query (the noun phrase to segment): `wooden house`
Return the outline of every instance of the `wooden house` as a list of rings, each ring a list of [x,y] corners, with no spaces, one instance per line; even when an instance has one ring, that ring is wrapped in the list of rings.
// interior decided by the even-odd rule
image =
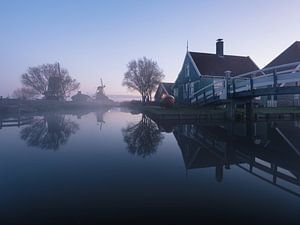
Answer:
[[[263,68],[269,68],[282,65],[296,62],[300,62],[300,41],[296,41],[284,51],[280,54],[267,65]],[[300,104],[300,95],[298,94],[292,94],[288,95],[268,96],[262,97],[262,104],[266,107],[288,106],[299,106]],[[299,82],[295,82],[291,83],[287,83],[283,86],[291,86],[300,85]]]
[[[154,98],[156,102],[160,102],[163,98],[169,95],[173,95],[173,87],[174,83],[169,83],[164,82],[160,83],[155,94]]]
[[[72,101],[75,102],[91,102],[92,100],[92,98],[88,95],[82,94],[81,91],[77,91],[79,92],[75,95],[71,97]]]
[[[223,50],[224,43],[222,39],[218,39],[216,43],[216,54],[208,53],[203,53],[187,51],[185,57],[182,67],[175,82],[173,89],[173,95],[176,99],[176,102],[190,104],[194,93],[200,89],[204,87],[225,76],[225,71],[230,71],[232,76],[238,75],[259,69],[249,56],[224,55],[224,48]]]

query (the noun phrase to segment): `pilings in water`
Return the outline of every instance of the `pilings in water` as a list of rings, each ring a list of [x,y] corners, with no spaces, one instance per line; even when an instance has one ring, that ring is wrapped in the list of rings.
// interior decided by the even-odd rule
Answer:
[[[240,104],[244,104],[246,113],[246,120],[248,121],[252,121],[254,120],[254,116],[253,103],[251,99],[249,99],[243,103],[232,100],[226,103],[226,119],[229,120],[235,120],[236,118],[236,113],[237,105]]]
[[[226,119],[230,120],[234,120],[235,119],[236,111],[236,103],[233,101],[229,101],[231,102],[226,103]]]
[[[253,121],[254,119],[253,107],[253,103],[252,100],[248,100],[245,104],[246,116],[246,120],[249,121]]]

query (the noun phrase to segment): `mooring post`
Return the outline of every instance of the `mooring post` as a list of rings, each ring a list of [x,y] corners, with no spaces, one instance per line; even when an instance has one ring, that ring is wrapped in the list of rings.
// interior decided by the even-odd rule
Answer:
[[[276,185],[277,177],[277,165],[273,163],[272,162],[271,167],[273,175],[273,183],[275,183]]]
[[[232,100],[227,103],[226,104],[226,119],[230,120],[234,120],[235,118],[235,104],[233,100]]]
[[[215,175],[216,181],[221,182],[223,181],[223,164],[219,163],[216,165],[215,171]]]

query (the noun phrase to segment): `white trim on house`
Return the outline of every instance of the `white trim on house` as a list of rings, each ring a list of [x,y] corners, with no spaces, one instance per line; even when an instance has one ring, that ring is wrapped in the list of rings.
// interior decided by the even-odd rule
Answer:
[[[198,68],[195,63],[190,53],[191,52],[187,52],[188,55],[196,71],[199,76],[201,76],[201,74],[199,70],[198,69]]]

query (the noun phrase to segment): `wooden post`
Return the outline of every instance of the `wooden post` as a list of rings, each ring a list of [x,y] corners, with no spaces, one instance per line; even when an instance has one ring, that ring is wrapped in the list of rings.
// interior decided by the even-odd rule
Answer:
[[[273,82],[273,87],[277,88],[277,72],[275,68],[273,71],[273,81],[274,83]]]
[[[253,79],[251,75],[250,80],[250,89],[252,93],[253,90]]]
[[[226,104],[226,119],[230,120],[234,120],[235,118],[236,109],[235,104],[232,100]]]
[[[234,77],[232,81],[233,89],[233,93],[237,92],[236,91],[236,86]]]
[[[229,87],[229,81],[231,73],[231,71],[225,71],[225,87],[226,95],[225,96],[227,100],[229,96],[230,85]]]
[[[275,89],[275,93],[277,93],[277,71],[275,68],[273,71],[273,88]],[[277,94],[276,94],[271,98],[272,100],[272,107],[274,107],[275,100],[276,102],[277,100]]]
[[[216,165],[215,175],[216,181],[221,182],[222,182],[223,178],[223,164],[219,163]]]
[[[275,183],[276,185],[277,177],[277,166],[276,165],[272,163],[271,165],[273,177],[273,183]]]
[[[247,102],[246,105],[246,120],[251,121],[253,120],[253,107],[252,100],[251,100]]]

